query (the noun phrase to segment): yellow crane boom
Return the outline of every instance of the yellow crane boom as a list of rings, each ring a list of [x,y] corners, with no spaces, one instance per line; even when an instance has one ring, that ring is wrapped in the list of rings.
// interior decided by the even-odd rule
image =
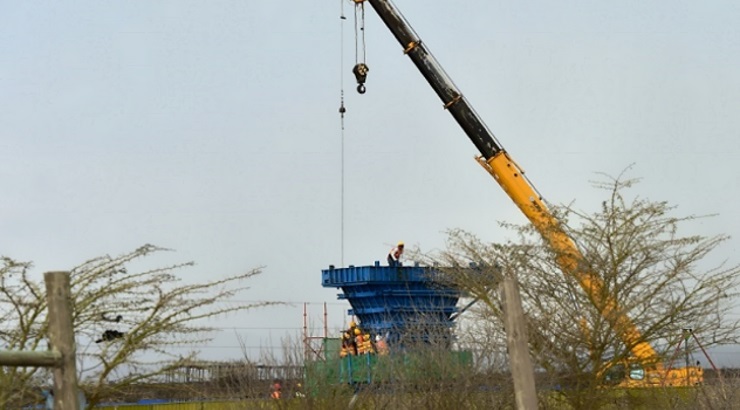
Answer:
[[[638,364],[646,366],[646,373],[635,372],[633,377],[621,384],[627,386],[678,385],[692,385],[702,381],[702,369],[692,367],[665,370],[652,346],[646,342],[631,319],[620,310],[615,297],[605,292],[604,283],[600,276],[582,268],[583,256],[574,242],[567,234],[523,173],[463,96],[399,11],[387,0],[367,0],[401,45],[403,49],[443,102],[444,108],[448,110],[480,152],[478,161],[495,179],[557,254],[557,261],[563,273],[575,278],[602,315],[618,333]],[[366,0],[352,0],[360,5]]]

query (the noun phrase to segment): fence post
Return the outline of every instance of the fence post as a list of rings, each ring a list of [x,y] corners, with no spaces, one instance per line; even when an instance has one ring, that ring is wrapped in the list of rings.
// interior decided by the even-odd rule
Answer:
[[[510,364],[514,383],[516,407],[520,410],[536,410],[538,407],[532,363],[529,354],[526,320],[522,306],[517,280],[512,274],[504,275],[501,287],[504,298],[505,327],[510,360]]]
[[[61,363],[54,368],[54,410],[77,410],[79,406],[77,394],[76,351],[72,317],[70,282],[69,272],[56,272],[46,272],[44,276],[47,294],[49,317],[49,335],[51,347],[61,353]]]

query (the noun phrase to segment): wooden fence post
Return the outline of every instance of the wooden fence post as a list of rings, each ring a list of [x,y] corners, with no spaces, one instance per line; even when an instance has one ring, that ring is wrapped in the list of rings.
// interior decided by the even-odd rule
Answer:
[[[79,409],[76,364],[76,349],[72,318],[70,279],[68,272],[46,272],[44,276],[46,285],[49,315],[49,335],[52,348],[57,350],[61,355],[61,364],[54,368],[54,410],[75,410]]]
[[[523,310],[517,282],[515,277],[505,274],[500,286],[504,297],[505,328],[511,368],[514,385],[516,407],[520,410],[537,410],[538,404],[534,379],[534,373],[532,363],[529,355],[528,338],[526,327],[526,320]]]

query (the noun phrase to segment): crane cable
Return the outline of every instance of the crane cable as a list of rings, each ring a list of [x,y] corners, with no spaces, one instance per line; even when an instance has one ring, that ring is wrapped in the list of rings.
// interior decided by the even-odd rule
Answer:
[[[355,28],[355,57],[356,63],[365,63],[366,59],[365,25],[365,17],[364,0],[359,1],[355,0],[355,12],[354,16]],[[362,54],[362,58],[360,60],[360,50]]]
[[[340,0],[340,105],[338,111],[340,115],[341,155],[341,162],[340,215],[340,266],[344,266],[345,228],[345,126],[344,118],[345,119],[346,108],[344,102],[344,37],[345,27],[344,23],[347,19],[345,15],[345,11],[344,0]],[[365,19],[364,0],[349,0],[355,3],[354,16],[355,48],[355,64],[353,71],[358,82],[357,91],[361,94],[365,94],[365,88],[364,83],[369,69],[366,64]],[[360,50],[362,57],[360,60]]]
[[[344,23],[346,20],[344,13],[344,0],[340,0],[340,65],[339,69],[340,73],[340,107],[339,107],[341,135],[341,162],[340,215],[340,266],[344,267],[344,233],[345,229],[344,225],[345,215],[344,190],[345,182],[344,173],[345,151],[344,145],[345,139],[345,130],[344,119],[346,111],[344,103]]]

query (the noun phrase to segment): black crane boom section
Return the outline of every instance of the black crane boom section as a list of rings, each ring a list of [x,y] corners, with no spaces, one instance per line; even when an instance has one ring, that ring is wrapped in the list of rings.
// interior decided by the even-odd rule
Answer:
[[[404,49],[404,53],[407,54],[443,102],[446,108],[452,115],[485,159],[489,159],[503,150],[489,129],[469,104],[458,89],[433,56],[427,49],[403,17],[388,0],[368,0],[377,13]]]

